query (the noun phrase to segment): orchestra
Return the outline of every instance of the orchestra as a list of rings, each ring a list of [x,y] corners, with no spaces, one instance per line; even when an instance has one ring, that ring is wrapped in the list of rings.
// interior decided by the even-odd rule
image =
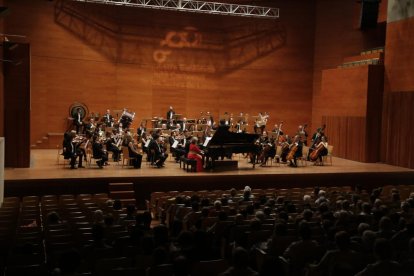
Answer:
[[[241,112],[236,117],[226,112],[220,116],[219,124],[215,123],[211,112],[200,112],[200,118],[188,119],[177,114],[171,105],[165,119],[161,117],[154,117],[150,120],[141,120],[136,133],[131,133],[130,129],[136,113],[124,108],[120,117],[114,118],[108,108],[102,117],[97,117],[99,122],[95,122],[95,116],[90,116],[87,125],[83,120],[87,114],[83,114],[81,109],[77,108],[73,113],[72,120],[74,130],[65,133],[63,144],[63,154],[66,159],[70,159],[70,165],[72,169],[76,168],[76,163],[78,159],[78,167],[82,168],[82,161],[86,160],[88,145],[93,158],[98,159],[97,164],[100,169],[108,163],[108,153],[111,153],[113,162],[117,162],[121,159],[122,147],[127,148],[131,163],[136,168],[141,168],[142,153],[146,154],[147,161],[156,168],[163,168],[168,157],[168,148],[177,163],[184,157],[197,160],[197,171],[202,171],[206,167],[203,150],[220,127],[225,127],[231,132],[239,134],[248,133],[248,115]],[[282,130],[283,121],[275,125],[270,131],[266,131],[266,126],[270,116],[267,112],[260,112],[258,116],[254,116],[253,130],[258,136],[254,150],[247,155],[252,163],[265,167],[269,158],[279,163],[287,164],[291,167],[297,167],[297,159],[302,157],[303,147],[307,147],[308,141],[307,124],[299,125],[295,134],[291,137]],[[316,165],[323,165],[323,157],[328,154],[328,143],[324,131],[326,126],[324,125],[313,134],[310,142],[309,153],[304,159],[312,162]],[[231,152],[221,156],[222,159],[232,157]],[[147,121],[152,123],[148,129]]]

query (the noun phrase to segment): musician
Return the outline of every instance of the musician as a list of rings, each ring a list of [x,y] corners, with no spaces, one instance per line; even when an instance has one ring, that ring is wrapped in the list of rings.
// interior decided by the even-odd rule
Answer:
[[[262,134],[264,130],[267,123],[267,121],[269,117],[268,113],[266,111],[264,114],[261,112],[259,112],[258,119],[256,121],[254,128],[255,133]],[[260,133],[259,131],[260,128]]]
[[[92,146],[92,150],[93,158],[96,159],[100,159],[95,163],[101,168],[101,170],[108,160],[108,154],[106,150],[105,151],[102,144],[99,140],[98,136],[96,135],[95,134],[92,138],[92,142],[93,142]]]
[[[246,125],[245,118],[243,113],[242,111],[239,115],[238,121],[236,125],[236,133],[240,133],[245,132],[245,123]]]
[[[127,108],[125,108],[124,107],[123,112],[119,121],[119,125],[123,127],[121,128],[125,129],[129,128],[131,124],[133,119],[133,114],[131,117],[131,115],[127,110]],[[122,125],[121,124],[122,122]]]
[[[299,125],[298,128],[297,135],[299,135],[304,145],[307,146],[307,142],[308,134],[306,130],[306,126],[308,125],[301,126],[303,125]]]
[[[210,113],[209,110],[206,114],[206,122],[207,126],[212,127],[213,127],[214,123],[214,121],[213,117]]]
[[[311,145],[309,149],[309,153],[307,159],[308,160],[310,160],[310,157],[309,157],[314,150],[315,150],[317,145],[321,142],[321,137],[326,135],[324,134],[325,126],[326,125],[321,126],[323,127],[318,128],[314,134],[312,136],[311,141]]]
[[[261,163],[260,167],[261,166],[265,166],[267,158],[274,158],[276,154],[275,144],[274,143],[274,139],[270,139],[268,136],[266,131],[264,131],[262,135],[259,139],[259,142],[261,149],[260,148],[259,160]]]
[[[117,133],[122,136],[123,134],[124,136],[124,128],[122,123],[120,123],[118,124]]]
[[[70,159],[70,163],[71,169],[76,169],[75,165],[77,157],[79,157],[78,169],[79,168],[84,168],[82,165],[82,161],[84,156],[82,151],[79,148],[80,143],[75,141],[74,140],[77,131],[73,130],[64,134],[63,147],[63,154],[65,159]]]
[[[158,136],[150,145],[150,149],[153,150],[154,154],[154,158],[153,163],[159,168],[163,167],[164,163],[168,156],[168,155],[165,151],[163,140],[163,138],[162,136]]]
[[[282,149],[281,156],[281,161],[282,163],[286,163],[287,161],[287,156],[289,153],[291,143],[292,145],[292,140],[290,136],[288,135],[284,135],[286,136],[278,136],[281,137],[285,138],[280,140],[283,140],[280,142],[279,143]]]
[[[197,137],[193,137],[191,140],[191,145],[190,143],[189,149],[188,156],[187,154],[188,159],[192,159],[196,160],[196,164],[197,164],[196,168],[197,172],[201,172],[203,169],[203,165],[202,161],[203,157],[202,158],[203,153],[197,145],[198,139]]]
[[[314,149],[318,151],[318,157],[314,164],[314,165],[318,165],[322,166],[323,164],[323,157],[328,155],[328,144],[326,136],[321,136],[321,141],[317,146],[316,144],[316,149]]]
[[[277,135],[283,136],[284,134],[281,128],[278,124],[275,124],[273,129],[272,132],[277,133],[279,134]]]
[[[141,123],[138,129],[137,128],[137,133],[138,137],[142,137],[143,133],[147,132],[146,131],[146,128],[144,122],[141,122]]]
[[[115,140],[115,136],[112,136],[110,132],[106,132],[106,143],[105,141],[106,148],[108,152],[112,152],[112,157],[114,162],[116,162],[120,160],[120,156],[121,150],[118,148],[117,143],[118,141]]]
[[[147,154],[147,161],[151,161],[149,159],[149,144],[151,140],[152,137],[146,134],[148,133],[144,132],[141,137],[141,143],[143,152]]]
[[[141,168],[142,156],[138,150],[137,146],[138,145],[134,144],[134,140],[132,139],[132,135],[128,133],[128,134],[125,135],[125,138],[128,149],[129,155],[132,159],[130,159],[135,169]]]
[[[96,124],[95,123],[94,118],[90,118],[89,122],[85,126],[85,133],[91,136],[95,133],[96,128]]]
[[[295,135],[293,143],[290,146],[290,151],[288,156],[292,154],[292,159],[289,160],[289,166],[292,167],[297,167],[297,158],[302,157],[303,153],[302,152],[303,147],[303,143],[301,140],[299,135]]]
[[[172,106],[170,106],[168,112],[167,110],[166,118],[168,122],[168,127],[169,129],[173,127],[174,125],[174,118],[175,112]]]
[[[170,136],[169,139],[171,153],[175,156],[175,161],[178,162],[179,162],[181,156],[183,156],[186,154],[185,147],[186,140],[184,135],[180,135],[179,137],[176,131],[173,131]]]
[[[110,113],[110,111],[111,110],[107,109],[105,114],[102,118],[102,120],[101,120],[103,124],[105,124],[106,127],[113,127],[114,122],[114,118],[113,117]]]
[[[76,127],[76,133],[79,134],[80,132],[80,130],[83,126],[83,120],[82,120],[84,116],[82,113],[82,112],[81,108],[78,107],[75,114],[73,114],[73,123]]]
[[[320,142],[320,138],[325,135],[324,132],[324,127],[320,127],[322,128],[318,128],[316,132],[312,135],[311,141],[314,146]]]
[[[180,125],[181,125],[181,129],[182,131],[187,130],[188,130],[189,126],[187,122],[187,118],[184,117]]]

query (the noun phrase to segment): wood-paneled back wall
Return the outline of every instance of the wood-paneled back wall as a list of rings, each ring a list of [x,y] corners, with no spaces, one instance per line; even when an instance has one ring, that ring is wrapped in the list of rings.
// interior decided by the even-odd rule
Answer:
[[[201,111],[211,111],[216,118],[225,111],[236,114],[242,111],[254,116],[260,111],[268,111],[271,116],[269,124],[284,120],[286,132],[293,132],[299,124],[310,122],[312,105],[312,86],[314,15],[313,2],[305,0],[291,1],[274,1],[266,3],[281,8],[281,17],[280,21],[181,13],[86,4],[60,0],[55,2],[26,0],[9,1],[12,11],[6,23],[7,32],[26,34],[31,45],[32,69],[31,133],[30,138],[32,143],[49,132],[61,132],[65,131],[69,105],[75,102],[85,103],[91,111],[103,113],[107,108],[116,109],[126,107],[136,112],[136,118],[165,114],[169,105],[173,105],[178,113],[191,117],[198,116]]]
[[[413,115],[414,99],[414,80],[413,76],[414,66],[414,57],[413,52],[414,42],[412,38],[414,35],[414,17],[412,17],[393,22],[387,24],[387,41],[385,49],[385,84],[384,107],[382,131],[382,159],[389,164],[407,167],[414,169],[414,119]],[[399,5],[398,1],[393,1],[393,3]],[[398,11],[404,11],[404,9],[394,9]]]

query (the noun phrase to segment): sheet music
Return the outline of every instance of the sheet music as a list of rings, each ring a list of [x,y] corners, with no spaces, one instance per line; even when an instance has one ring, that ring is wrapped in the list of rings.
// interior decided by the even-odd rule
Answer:
[[[177,148],[179,141],[175,140],[174,141],[174,142],[171,147],[175,149],[176,148]]]
[[[213,138],[211,137],[206,137],[206,138],[203,144],[203,147],[206,147],[211,139]]]

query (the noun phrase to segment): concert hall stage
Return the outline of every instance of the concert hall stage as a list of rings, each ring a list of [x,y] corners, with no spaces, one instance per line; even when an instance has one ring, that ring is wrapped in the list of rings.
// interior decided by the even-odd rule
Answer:
[[[130,167],[123,167],[119,164],[112,162],[102,170],[96,164],[82,169],[71,170],[68,165],[62,165],[64,158],[60,158],[60,165],[57,164],[57,150],[31,150],[31,167],[23,169],[5,168],[5,196],[23,196],[28,195],[97,193],[108,192],[108,183],[130,182],[134,183],[136,197],[140,205],[150,197],[150,193],[156,191],[168,191],[207,190],[236,188],[241,189],[246,185],[256,188],[265,188],[276,187],[281,188],[318,186],[338,186],[347,185],[352,186],[359,185],[368,189],[383,185],[389,185],[414,184],[414,170],[377,163],[373,164],[363,163],[333,157],[333,165],[315,166],[308,161],[306,166],[292,168],[285,165],[269,164],[265,167],[256,166],[255,170],[242,156],[233,158],[238,161],[238,170],[222,171],[208,171],[200,173],[188,172],[180,168],[178,163],[170,158],[166,161],[165,167],[159,169],[150,166],[143,160],[141,169],[134,169]]]

